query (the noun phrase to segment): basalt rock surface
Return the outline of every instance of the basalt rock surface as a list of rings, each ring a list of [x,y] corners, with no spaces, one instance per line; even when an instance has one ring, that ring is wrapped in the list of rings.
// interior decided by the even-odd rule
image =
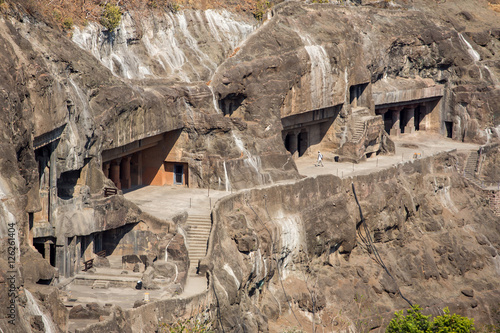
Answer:
[[[498,88],[500,32],[498,16],[485,2],[439,2],[420,0],[412,3],[362,1],[363,6],[286,2],[273,8],[268,21],[257,29],[250,18],[226,12],[187,12],[150,17],[126,13],[116,34],[102,31],[95,23],[76,29],[71,37],[47,24],[20,1],[13,1],[9,11],[0,18],[0,217],[0,326],[8,332],[10,288],[23,295],[23,284],[57,278],[58,273],[29,245],[30,215],[41,210],[40,173],[34,151],[41,137],[55,135],[59,141],[56,152],[57,178],[64,184],[68,175],[78,174],[81,182],[68,187],[71,198],[60,198],[55,234],[61,239],[136,225],[136,231],[156,240],[155,256],[171,237],[176,237],[172,255],[187,270],[187,252],[181,237],[169,222],[159,221],[144,215],[121,197],[103,198],[103,187],[114,187],[101,171],[101,152],[159,134],[178,130],[183,161],[189,164],[193,187],[245,188],[301,178],[283,143],[281,117],[346,102],[348,85],[381,82],[386,77],[425,78],[444,85],[447,107],[441,118],[453,123],[454,139],[490,143],[498,139],[500,101]],[[377,266],[360,243],[360,215],[349,182],[330,177],[303,180],[294,185],[275,187],[238,194],[218,205],[211,260],[206,260],[214,287],[225,311],[221,321],[227,329],[265,332],[282,318],[290,319],[289,303],[310,318],[310,313],[322,310],[320,324],[327,328],[365,325],[383,325],[370,314],[375,308],[382,316],[406,305],[398,295],[398,288],[411,300],[430,307],[454,303],[462,313],[483,319],[497,294],[494,263],[499,246],[497,225],[482,195],[453,171],[456,156],[450,155],[426,165],[419,163],[354,181],[367,226],[393,279]],[[19,332],[43,327],[29,291],[17,301]],[[101,328],[132,329],[130,318],[150,316],[149,329],[158,318],[142,309],[125,318],[119,309]],[[348,123],[352,112],[347,106],[340,113],[329,138],[335,150],[341,143],[337,135]],[[64,316],[49,309],[63,306],[50,295],[42,309],[64,327]],[[497,182],[494,159],[485,162],[485,177]],[[474,297],[461,296],[460,290],[474,290]],[[154,230],[143,233],[144,223]],[[8,282],[13,271],[14,283]]]
[[[342,180],[334,176],[320,176],[295,183],[245,191],[222,200],[214,211],[214,228],[209,255],[209,277],[220,308],[218,320],[228,331],[281,331],[287,327],[300,327],[308,332],[314,327],[328,331],[365,331],[385,327],[395,311],[409,306],[408,301],[422,306],[427,313],[437,315],[446,305],[452,311],[474,318],[478,327],[498,323],[488,313],[498,312],[498,255],[500,240],[497,220],[481,190],[464,179],[456,169],[463,157],[456,154],[442,154],[369,175]],[[240,247],[241,234],[251,235],[256,247]]]

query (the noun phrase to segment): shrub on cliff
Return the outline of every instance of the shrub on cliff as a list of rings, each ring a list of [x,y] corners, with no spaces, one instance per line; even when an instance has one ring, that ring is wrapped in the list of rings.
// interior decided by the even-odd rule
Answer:
[[[260,21],[262,20],[264,15],[268,9],[272,7],[272,4],[267,0],[259,0],[254,4],[253,14],[256,19]]]
[[[395,313],[395,318],[392,319],[386,330],[386,333],[446,333],[450,332],[457,333],[469,333],[475,331],[474,324],[474,320],[455,314],[450,315],[448,308],[443,309],[444,315],[435,317],[432,322],[429,320],[430,316],[426,316],[421,313],[421,309],[418,305],[414,305],[412,308],[407,310],[407,315],[403,316],[403,310],[399,311]]]
[[[119,6],[110,4],[108,3],[105,7],[100,20],[101,24],[110,32],[114,31],[118,26],[120,22],[122,14]]]

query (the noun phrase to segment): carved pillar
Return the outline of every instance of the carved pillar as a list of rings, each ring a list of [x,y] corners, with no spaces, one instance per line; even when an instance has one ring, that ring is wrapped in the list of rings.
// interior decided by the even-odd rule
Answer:
[[[400,125],[400,113],[402,109],[403,108],[397,108],[399,109],[394,109],[390,112],[392,112],[392,126],[390,131],[390,135],[393,136],[398,136],[401,134]]]
[[[404,132],[407,133],[414,133],[415,131],[415,121],[414,117],[415,113],[415,108],[416,107],[412,106],[406,109],[406,113],[408,121],[405,127]]]
[[[289,147],[292,157],[296,157],[297,156],[298,146],[298,141],[297,134],[293,131],[291,132],[289,132]]]
[[[141,185],[143,184],[142,181],[143,168],[142,165],[143,164],[142,157],[142,151],[141,151],[139,152],[138,153],[138,170],[137,181],[137,185]]]
[[[117,159],[116,159],[111,162],[110,173],[110,179],[114,182],[115,186],[119,189],[121,189],[120,172],[120,166],[121,158]]]
[[[103,164],[103,171],[106,178],[109,178],[110,166],[110,162],[106,162],[104,163]]]
[[[45,259],[49,262],[50,265],[50,254],[51,256],[50,249],[50,245],[53,243],[50,241],[46,241],[44,244],[44,255]]]
[[[130,168],[131,160],[131,156],[127,156],[122,158],[121,165],[121,182],[122,188],[127,189],[131,187],[131,166]]]
[[[56,148],[59,141],[56,141],[50,144],[50,158],[49,181],[49,212],[48,216],[50,224],[55,225],[56,216],[57,198],[57,167]]]

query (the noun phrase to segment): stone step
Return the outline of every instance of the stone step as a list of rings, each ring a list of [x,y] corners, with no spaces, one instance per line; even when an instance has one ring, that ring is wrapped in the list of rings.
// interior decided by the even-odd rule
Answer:
[[[198,218],[192,218],[188,217],[187,221],[188,223],[192,222],[197,223],[207,223],[211,224],[212,222],[211,218],[204,218],[206,219]]]
[[[110,282],[109,281],[99,280],[95,280],[92,286],[92,289],[109,289]]]
[[[188,236],[193,235],[209,235],[211,230],[211,229],[193,228],[192,228],[187,232]]]
[[[370,115],[370,110],[366,107],[356,107],[352,109],[352,114],[355,115]]]
[[[187,223],[188,226],[193,227],[210,228],[212,227],[212,224],[210,223],[195,222],[197,223],[190,222],[192,223]]]
[[[197,241],[199,242],[189,243],[188,244],[188,250],[194,250],[203,248],[205,250],[207,246],[207,241],[201,242],[203,241]]]
[[[204,256],[206,253],[207,249],[205,246],[204,248],[192,249],[189,252],[188,250],[189,256],[200,256],[198,255]]]
[[[196,262],[201,259],[205,257],[206,253],[202,254],[201,254],[190,256],[189,258],[190,262]]]
[[[195,254],[190,256],[189,257],[190,262],[194,262],[199,260],[200,259],[205,257],[206,256],[206,252],[204,253]]]
[[[189,215],[187,219],[190,220],[199,220],[203,221],[210,220],[211,222],[211,217],[209,216],[193,215]]]
[[[196,229],[203,230],[210,230],[212,226],[207,224],[208,225],[192,224],[191,225],[187,225],[189,226],[189,230],[198,230]]]
[[[189,257],[190,262],[194,263],[195,262],[196,262],[201,259],[205,257],[206,253],[203,254],[195,255]]]
[[[190,246],[188,247],[188,251],[189,255],[194,254],[202,253],[206,253],[207,248],[207,244],[205,243],[206,244],[202,245],[201,244],[197,246]]]
[[[200,223],[201,224],[210,224],[211,226],[212,222],[210,219],[204,220],[197,220],[187,219],[187,223],[190,224],[188,223],[196,224]]]
[[[188,234],[188,238],[191,237],[208,237],[209,233],[210,235],[210,230],[201,230],[197,229],[199,230],[190,231],[186,234]]]
[[[200,240],[192,243],[188,243],[188,249],[194,250],[203,248],[205,250],[207,246],[207,240],[203,241]]]

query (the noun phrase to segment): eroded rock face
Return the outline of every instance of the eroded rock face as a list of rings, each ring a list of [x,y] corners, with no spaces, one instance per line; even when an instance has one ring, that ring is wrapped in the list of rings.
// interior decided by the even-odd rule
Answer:
[[[281,118],[320,108],[344,104],[332,128],[325,134],[329,149],[337,149],[352,137],[352,109],[348,104],[349,85],[380,83],[386,79],[422,77],[443,86],[441,120],[452,123],[453,138],[467,141],[492,142],[498,139],[498,131],[484,128],[498,126],[498,65],[499,31],[486,3],[446,2],[436,5],[434,1],[418,0],[412,7],[365,1],[369,7],[290,3],[275,7],[270,20],[253,33],[252,20],[225,12],[190,12],[136,20],[134,14],[127,13],[116,36],[102,34],[96,25],[75,31],[73,40],[26,12],[20,4],[0,21],[0,100],[0,198],[1,278],[6,282],[10,241],[22,250],[14,253],[17,291],[26,282],[51,279],[58,274],[28,245],[30,215],[41,211],[41,176],[35,150],[58,142],[55,151],[56,179],[65,184],[69,178],[73,185],[62,189],[54,225],[47,225],[44,230],[60,242],[66,238],[138,225],[136,232],[153,240],[155,256],[174,234],[169,224],[142,216],[138,210],[118,197],[103,198],[103,188],[115,186],[102,173],[102,151],[126,146],[161,133],[177,132],[181,160],[189,164],[191,187],[245,188],[300,177],[283,143]],[[264,316],[275,319],[288,304],[288,293],[276,291],[278,303],[266,292],[258,306],[245,303],[263,288],[274,288],[273,276],[291,276],[312,259],[308,272],[318,280],[315,288],[303,281],[291,299],[298,299],[304,312],[312,309],[306,295],[320,287],[331,292],[323,310],[325,323],[340,310],[331,303],[346,304],[349,319],[356,325],[356,308],[376,306],[382,311],[402,306],[390,279],[359,257],[358,230],[359,213],[346,184],[329,178],[322,185],[311,179],[300,183],[303,187],[287,193],[287,206],[282,207],[283,190],[269,189],[270,203],[255,197],[251,201],[261,219],[280,222],[260,231],[254,230],[258,219],[241,198],[233,204],[243,210],[232,214],[231,227],[219,235],[221,242],[213,251],[232,251],[226,262],[209,262],[207,267],[218,267],[215,285],[226,290],[224,326],[237,329],[243,326],[263,332],[269,328]],[[487,291],[495,287],[479,281],[468,287],[459,277],[481,270],[489,273],[492,264],[481,255],[496,257],[498,240],[478,226],[486,218],[479,194],[465,192],[465,186],[455,175],[421,176],[409,170],[409,178],[375,184],[370,180],[356,180],[361,202],[375,242],[389,255],[392,247],[411,241],[401,257],[394,258],[394,275],[409,286],[420,279],[427,281],[419,290],[434,293],[444,285],[446,301],[452,299],[446,281],[463,284],[463,290],[473,290],[478,310],[488,303]],[[187,271],[186,248],[179,238],[169,254]],[[481,247],[464,248],[459,244],[464,237],[459,228],[475,233]],[[0,314],[7,309],[9,283],[0,284]],[[23,329],[41,329],[40,318],[22,322]],[[470,206],[478,213],[463,221],[455,217]],[[429,244],[440,243],[423,251],[418,244],[420,229]],[[486,162],[485,175],[495,180],[493,162]],[[147,223],[155,232],[142,232],[140,223]],[[114,327],[126,327],[120,313]],[[422,297],[421,304],[432,304],[432,297]],[[360,298],[351,295],[368,295],[368,306]],[[15,224],[13,238],[9,234],[9,223]],[[386,208],[384,201],[398,203]],[[410,222],[415,224],[412,230],[405,229]],[[284,243],[276,243],[279,232]],[[442,122],[437,130],[445,134]],[[283,269],[272,268],[279,261]],[[377,304],[373,292],[381,297]],[[438,241],[433,233],[443,235]],[[370,191],[359,189],[364,184]],[[373,113],[373,105],[365,105]]]
[[[306,179],[295,184],[248,191],[222,200],[215,209],[214,235],[209,259],[214,265],[210,272],[210,280],[220,303],[224,329],[253,331],[259,321],[266,320],[273,330],[279,330],[278,322],[287,319],[294,324],[299,325],[288,309],[290,304],[301,325],[309,328],[311,316],[315,312],[315,325],[326,330],[346,329],[350,326],[357,330],[376,328],[387,324],[394,311],[409,306],[400,294],[432,313],[446,306],[464,315],[474,317],[478,326],[489,323],[490,319],[479,310],[495,308],[499,286],[493,281],[498,274],[496,260],[500,242],[496,217],[480,191],[463,179],[456,170],[456,161],[463,158],[452,154],[443,154],[438,156],[408,163],[397,168],[354,178],[353,182],[329,176]],[[239,251],[241,234],[256,234],[259,247],[252,251]],[[254,313],[252,318],[241,316],[247,311]]]

